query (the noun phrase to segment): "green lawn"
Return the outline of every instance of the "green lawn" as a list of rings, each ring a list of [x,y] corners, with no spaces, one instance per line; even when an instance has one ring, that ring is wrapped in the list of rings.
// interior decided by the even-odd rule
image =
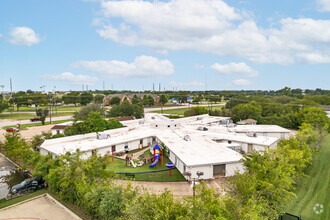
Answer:
[[[74,115],[74,112],[63,112],[57,111],[59,112],[52,112],[52,117],[65,116],[70,116]],[[49,115],[46,117],[49,118]]]
[[[308,179],[297,187],[296,191],[297,197],[288,209],[287,212],[296,215],[300,216],[301,215],[303,219],[310,219],[317,220],[330,219],[330,135],[326,135],[328,136],[321,146],[319,153],[316,154],[312,165],[308,170],[309,179]],[[323,212],[317,215],[312,208],[317,204],[323,204]]]
[[[83,107],[81,106],[62,106],[64,107],[60,107],[55,110],[59,111],[78,111]]]
[[[34,113],[13,113],[11,114],[0,114],[0,119],[15,119],[19,120],[28,119],[36,117],[36,114]],[[74,112],[58,112],[56,113],[52,113],[52,117],[65,116],[70,116],[74,114]],[[50,119],[48,115],[46,120]]]
[[[37,196],[40,195],[45,194],[43,193],[48,193],[48,190],[44,189],[31,193],[24,196],[18,197],[8,200],[4,199],[0,200],[0,209],[4,208],[9,206],[26,200]]]
[[[185,181],[185,179],[180,172],[176,169],[171,170],[172,175],[170,177],[169,175],[169,171],[165,169],[168,169],[165,164],[171,161],[166,157],[168,156],[164,156],[161,164],[158,163],[155,167],[151,168],[148,166],[151,164],[144,164],[143,166],[134,168],[135,167],[130,166],[126,166],[126,164],[125,160],[114,158],[114,162],[110,162],[110,163],[107,169],[111,171],[118,172],[132,173],[145,172],[150,172],[150,173],[145,173],[130,175],[128,176],[124,174],[119,174],[118,173],[117,178],[124,179],[128,178],[129,179],[133,179],[139,181],[157,181],[161,182],[174,181]],[[157,171],[159,170],[165,170],[167,171],[157,172],[152,172],[152,174],[150,171]],[[149,154],[152,156],[150,153]]]
[[[181,108],[177,109],[171,109],[163,110],[163,113],[166,114],[179,115],[183,115],[185,111],[189,110],[189,108]],[[213,110],[217,109],[218,110],[222,108],[224,106],[213,106],[212,109]],[[160,110],[156,110],[158,111],[152,111],[155,113],[162,113],[162,111]],[[208,109],[208,106],[204,106],[204,107]]]
[[[24,119],[29,119],[37,116],[35,115],[37,114],[27,113],[13,113],[11,114],[0,114],[0,119],[19,119],[17,120]]]
[[[27,127],[29,127],[42,126],[41,122],[34,122],[36,123],[22,124],[21,126],[21,130],[26,130]],[[56,121],[52,121],[52,124],[59,124],[64,122],[71,121],[70,119],[66,120],[62,120]],[[3,128],[4,130],[10,127],[16,127],[16,125],[11,125],[9,126],[4,126]],[[45,122],[45,125],[49,125],[50,124],[49,120]]]

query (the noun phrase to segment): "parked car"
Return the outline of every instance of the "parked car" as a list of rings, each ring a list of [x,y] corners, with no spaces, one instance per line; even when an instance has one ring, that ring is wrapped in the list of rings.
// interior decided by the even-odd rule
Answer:
[[[10,127],[5,130],[8,132],[20,131],[19,130],[19,129],[12,127]]]
[[[30,121],[32,122],[36,121],[40,121],[40,117],[33,117],[35,118],[31,118]]]
[[[45,185],[45,183],[42,177],[38,176],[36,177],[34,177],[26,179],[22,182],[20,184],[14,185],[11,189],[12,196],[13,195],[18,193],[27,192],[25,191],[30,192],[43,188]]]

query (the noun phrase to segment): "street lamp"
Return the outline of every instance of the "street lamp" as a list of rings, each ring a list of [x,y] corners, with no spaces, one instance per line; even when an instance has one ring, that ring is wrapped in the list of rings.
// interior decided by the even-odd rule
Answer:
[[[193,197],[195,197],[195,184],[196,180],[198,180],[202,175],[203,177],[204,173],[200,171],[198,171],[196,172],[197,178],[191,178],[191,174],[192,175],[190,171],[186,171],[188,172],[185,172],[182,174],[186,176],[190,178],[188,179],[193,181]]]

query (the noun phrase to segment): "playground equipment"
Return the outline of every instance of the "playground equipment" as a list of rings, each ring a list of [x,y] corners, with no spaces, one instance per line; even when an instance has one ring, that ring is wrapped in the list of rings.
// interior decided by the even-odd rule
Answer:
[[[159,145],[155,145],[153,148],[154,152],[153,157],[154,155],[154,163],[153,163],[148,167],[154,167],[158,162],[158,160],[161,164],[161,150],[160,152],[161,147]]]
[[[173,166],[175,165],[171,162],[170,162],[166,164],[166,167],[170,168],[169,169],[169,173],[171,177],[171,168],[175,167]]]

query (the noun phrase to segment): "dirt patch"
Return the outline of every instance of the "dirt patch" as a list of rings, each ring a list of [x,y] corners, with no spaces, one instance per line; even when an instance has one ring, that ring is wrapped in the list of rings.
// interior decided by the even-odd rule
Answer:
[[[44,132],[45,133],[51,132],[51,128],[55,125],[46,125],[42,126],[29,127],[25,130],[21,130],[20,133],[23,138],[27,140],[31,139],[36,135],[40,135]],[[4,133],[5,135],[6,131],[2,130],[0,132],[0,141],[1,141],[5,140]]]

